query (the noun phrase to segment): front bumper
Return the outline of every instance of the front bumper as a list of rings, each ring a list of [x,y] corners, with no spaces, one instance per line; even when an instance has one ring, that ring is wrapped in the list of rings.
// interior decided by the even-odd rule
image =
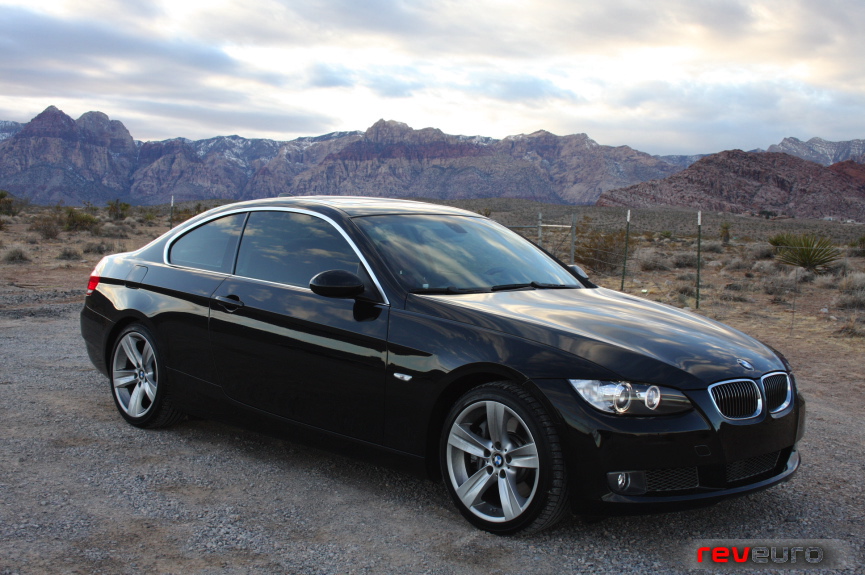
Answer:
[[[805,401],[798,393],[787,408],[776,414],[764,413],[748,421],[728,421],[718,413],[705,390],[685,391],[695,408],[677,415],[642,417],[607,415],[588,406],[564,380],[535,381],[560,417],[560,425],[575,512],[591,514],[629,514],[665,511],[710,505],[724,499],[759,491],[790,479],[799,467],[800,460],[796,445],[804,428]]]

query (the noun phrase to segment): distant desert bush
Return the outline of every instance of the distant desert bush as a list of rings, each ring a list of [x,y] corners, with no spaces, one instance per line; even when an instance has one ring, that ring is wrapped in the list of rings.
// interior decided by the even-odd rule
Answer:
[[[97,217],[85,211],[69,207],[65,211],[64,218],[64,229],[71,232],[84,231],[93,231],[97,229],[100,223]]]
[[[73,248],[68,247],[64,247],[61,251],[57,258],[61,260],[80,260],[82,256],[78,251]]]
[[[37,232],[43,239],[55,239],[59,236],[60,230],[60,226],[58,225],[57,218],[54,214],[43,214],[34,218],[29,228],[29,230]]]
[[[115,248],[112,243],[102,242],[90,242],[85,245],[83,249],[84,253],[103,255],[109,253],[113,253]]]
[[[13,247],[5,252],[2,259],[5,263],[16,264],[30,263],[31,259],[28,254],[23,248],[17,247]]]
[[[702,251],[708,253],[723,253],[724,251],[722,242],[716,241],[710,241],[708,242],[703,242],[701,248]]]
[[[639,249],[635,254],[635,259],[638,263],[641,271],[665,271],[671,269],[672,263],[669,257],[665,256],[656,250],[649,248]]]
[[[612,273],[620,269],[624,261],[626,245],[625,238],[625,231],[608,233],[593,229],[578,233],[575,249],[575,260],[581,264],[596,272],[603,273]]]
[[[724,269],[729,271],[733,271],[746,270],[751,269],[752,266],[747,262],[741,258],[735,257],[730,260],[726,265]]]
[[[688,268],[697,267],[698,259],[696,253],[686,252],[681,252],[673,255],[673,263],[676,268]]]

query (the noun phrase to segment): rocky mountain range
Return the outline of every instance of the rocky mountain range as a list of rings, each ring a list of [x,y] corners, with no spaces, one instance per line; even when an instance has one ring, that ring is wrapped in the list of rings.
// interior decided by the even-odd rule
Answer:
[[[865,160],[865,140],[859,139],[849,141],[837,142],[827,141],[816,137],[804,142],[796,138],[788,137],[778,144],[770,146],[766,152],[779,152],[788,154],[826,166],[853,159],[861,163]]]
[[[865,166],[850,161],[828,167],[784,153],[774,152],[747,152],[732,150],[705,157],[684,170],[666,179],[646,182],[603,193],[596,204],[606,206],[643,207],[662,205],[680,206],[711,211],[739,213],[767,211],[798,218],[808,217],[813,218],[831,217],[865,221]]]
[[[100,112],[88,112],[75,120],[52,105],[28,123],[0,122],[0,188],[38,204],[101,205],[116,198],[136,205],[207,199],[243,200],[279,195],[357,195],[446,199],[494,197],[521,198],[553,203],[623,205],[634,206],[664,204],[728,211],[769,210],[796,216],[833,215],[861,218],[860,196],[865,158],[865,140],[832,143],[815,137],[805,142],[788,137],[765,153],[732,151],[712,155],[652,156],[626,146],[603,146],[583,134],[558,136],[544,130],[500,139],[478,136],[448,135],[435,128],[414,129],[400,122],[380,120],[365,131],[339,132],[287,141],[223,136],[195,141],[182,138],[148,142],[135,141],[124,125]]]
[[[601,146],[584,134],[559,136],[543,131],[500,139],[448,135],[433,127],[417,130],[398,122],[381,120],[363,132],[341,132],[283,142],[227,136],[195,141],[180,138],[156,142],[137,143],[123,125],[100,112],[87,112],[76,121],[52,105],[26,125],[7,122],[0,129],[0,187],[39,204],[62,202],[73,206],[87,201],[100,206],[115,197],[134,204],[166,203],[173,195],[177,201],[219,198],[242,200],[288,193],[296,195],[321,194],[352,194],[449,199],[472,197],[517,197],[557,203],[593,204],[602,192],[646,180],[666,177],[681,169],[681,165],[626,147]]]

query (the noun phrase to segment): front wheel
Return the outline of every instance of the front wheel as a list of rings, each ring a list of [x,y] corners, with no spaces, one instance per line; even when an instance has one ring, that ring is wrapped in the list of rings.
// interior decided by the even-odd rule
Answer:
[[[460,512],[475,526],[496,534],[540,531],[559,521],[567,510],[566,472],[559,439],[549,416],[541,405],[527,390],[508,382],[498,382],[475,388],[464,395],[452,408],[445,422],[441,440],[441,462],[444,479],[449,492]]]
[[[168,388],[160,355],[153,336],[145,326],[133,323],[122,331],[115,342],[111,362],[111,388],[116,407],[120,413],[129,423],[138,427],[151,428],[169,426],[182,418],[182,413],[174,407],[168,392]]]

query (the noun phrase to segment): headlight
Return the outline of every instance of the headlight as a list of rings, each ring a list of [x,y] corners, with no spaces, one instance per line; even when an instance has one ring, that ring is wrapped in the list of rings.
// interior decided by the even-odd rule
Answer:
[[[661,386],[609,381],[572,379],[568,380],[581,397],[597,409],[609,413],[635,415],[659,415],[675,413],[686,411],[693,407],[685,395],[679,391]]]

